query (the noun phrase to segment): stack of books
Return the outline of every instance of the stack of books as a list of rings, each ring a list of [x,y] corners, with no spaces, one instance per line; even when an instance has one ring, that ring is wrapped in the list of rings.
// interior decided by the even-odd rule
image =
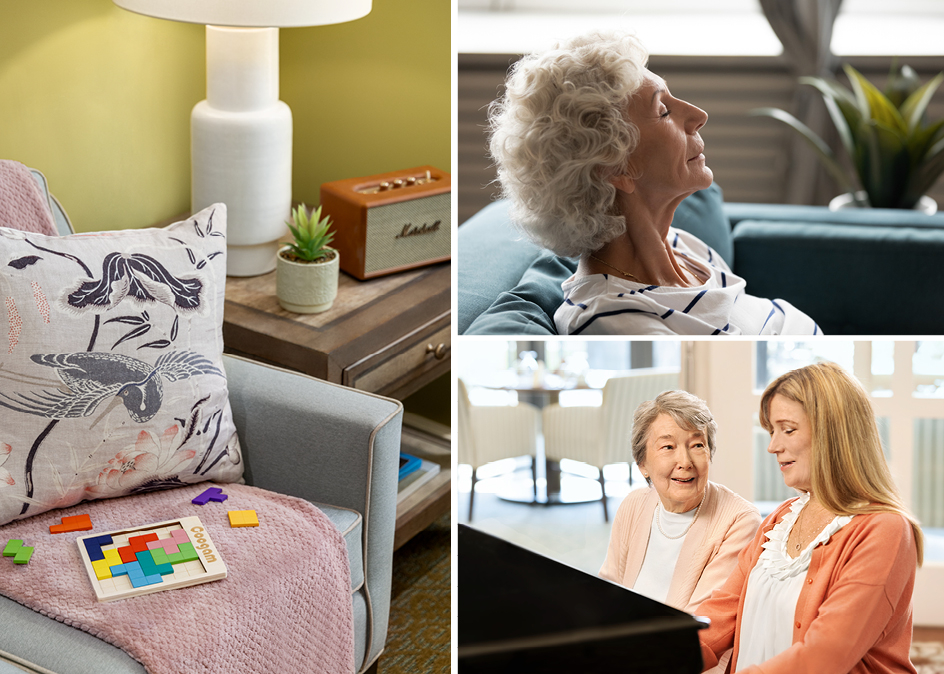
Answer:
[[[410,455],[401,453],[397,503],[399,504],[439,473],[441,469],[437,463]]]

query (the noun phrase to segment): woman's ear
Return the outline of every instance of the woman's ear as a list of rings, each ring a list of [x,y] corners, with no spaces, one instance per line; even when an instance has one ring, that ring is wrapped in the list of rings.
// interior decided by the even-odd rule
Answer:
[[[611,184],[619,190],[631,194],[635,188],[635,183],[632,177],[627,174],[622,174],[624,175],[617,176],[610,179]]]

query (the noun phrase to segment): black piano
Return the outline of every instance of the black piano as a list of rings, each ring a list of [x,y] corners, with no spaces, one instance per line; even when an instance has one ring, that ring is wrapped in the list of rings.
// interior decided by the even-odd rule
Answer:
[[[637,673],[670,674],[697,674],[703,670],[697,631],[707,626],[707,622],[636,593],[460,523],[458,529],[458,586],[459,606],[458,629],[458,666],[461,674],[534,672],[544,674]]]

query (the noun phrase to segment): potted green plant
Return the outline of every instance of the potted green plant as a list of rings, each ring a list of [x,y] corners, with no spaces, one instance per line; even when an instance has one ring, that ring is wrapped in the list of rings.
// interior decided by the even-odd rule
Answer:
[[[279,304],[286,310],[297,313],[315,313],[329,310],[337,294],[340,256],[339,252],[329,246],[335,234],[329,230],[330,216],[321,217],[321,206],[309,215],[306,205],[302,204],[292,211],[292,222],[286,222],[295,240],[279,248],[277,260],[277,293]]]
[[[928,104],[944,77],[942,72],[922,86],[914,70],[906,65],[897,74],[893,66],[884,93],[851,66],[845,64],[844,69],[852,86],[851,91],[835,81],[814,77],[801,77],[799,82],[815,87],[821,94],[844,149],[854,170],[850,172],[841,164],[833,150],[807,126],[785,111],[774,108],[752,109],[751,114],[770,116],[791,126],[813,147],[826,169],[848,194],[837,197],[831,207],[842,201],[854,206],[911,209],[934,213],[937,205],[925,195],[944,170],[944,118],[928,123],[925,115]]]

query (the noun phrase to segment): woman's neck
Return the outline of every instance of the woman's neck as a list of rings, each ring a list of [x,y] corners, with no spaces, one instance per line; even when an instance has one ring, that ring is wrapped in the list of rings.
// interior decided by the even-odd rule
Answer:
[[[578,266],[577,275],[606,274],[649,285],[684,287],[700,284],[700,280],[691,272],[684,269],[674,251],[666,240],[676,208],[681,199],[659,206],[630,194],[618,192],[617,204],[627,223],[625,232],[593,253],[582,257]]]

